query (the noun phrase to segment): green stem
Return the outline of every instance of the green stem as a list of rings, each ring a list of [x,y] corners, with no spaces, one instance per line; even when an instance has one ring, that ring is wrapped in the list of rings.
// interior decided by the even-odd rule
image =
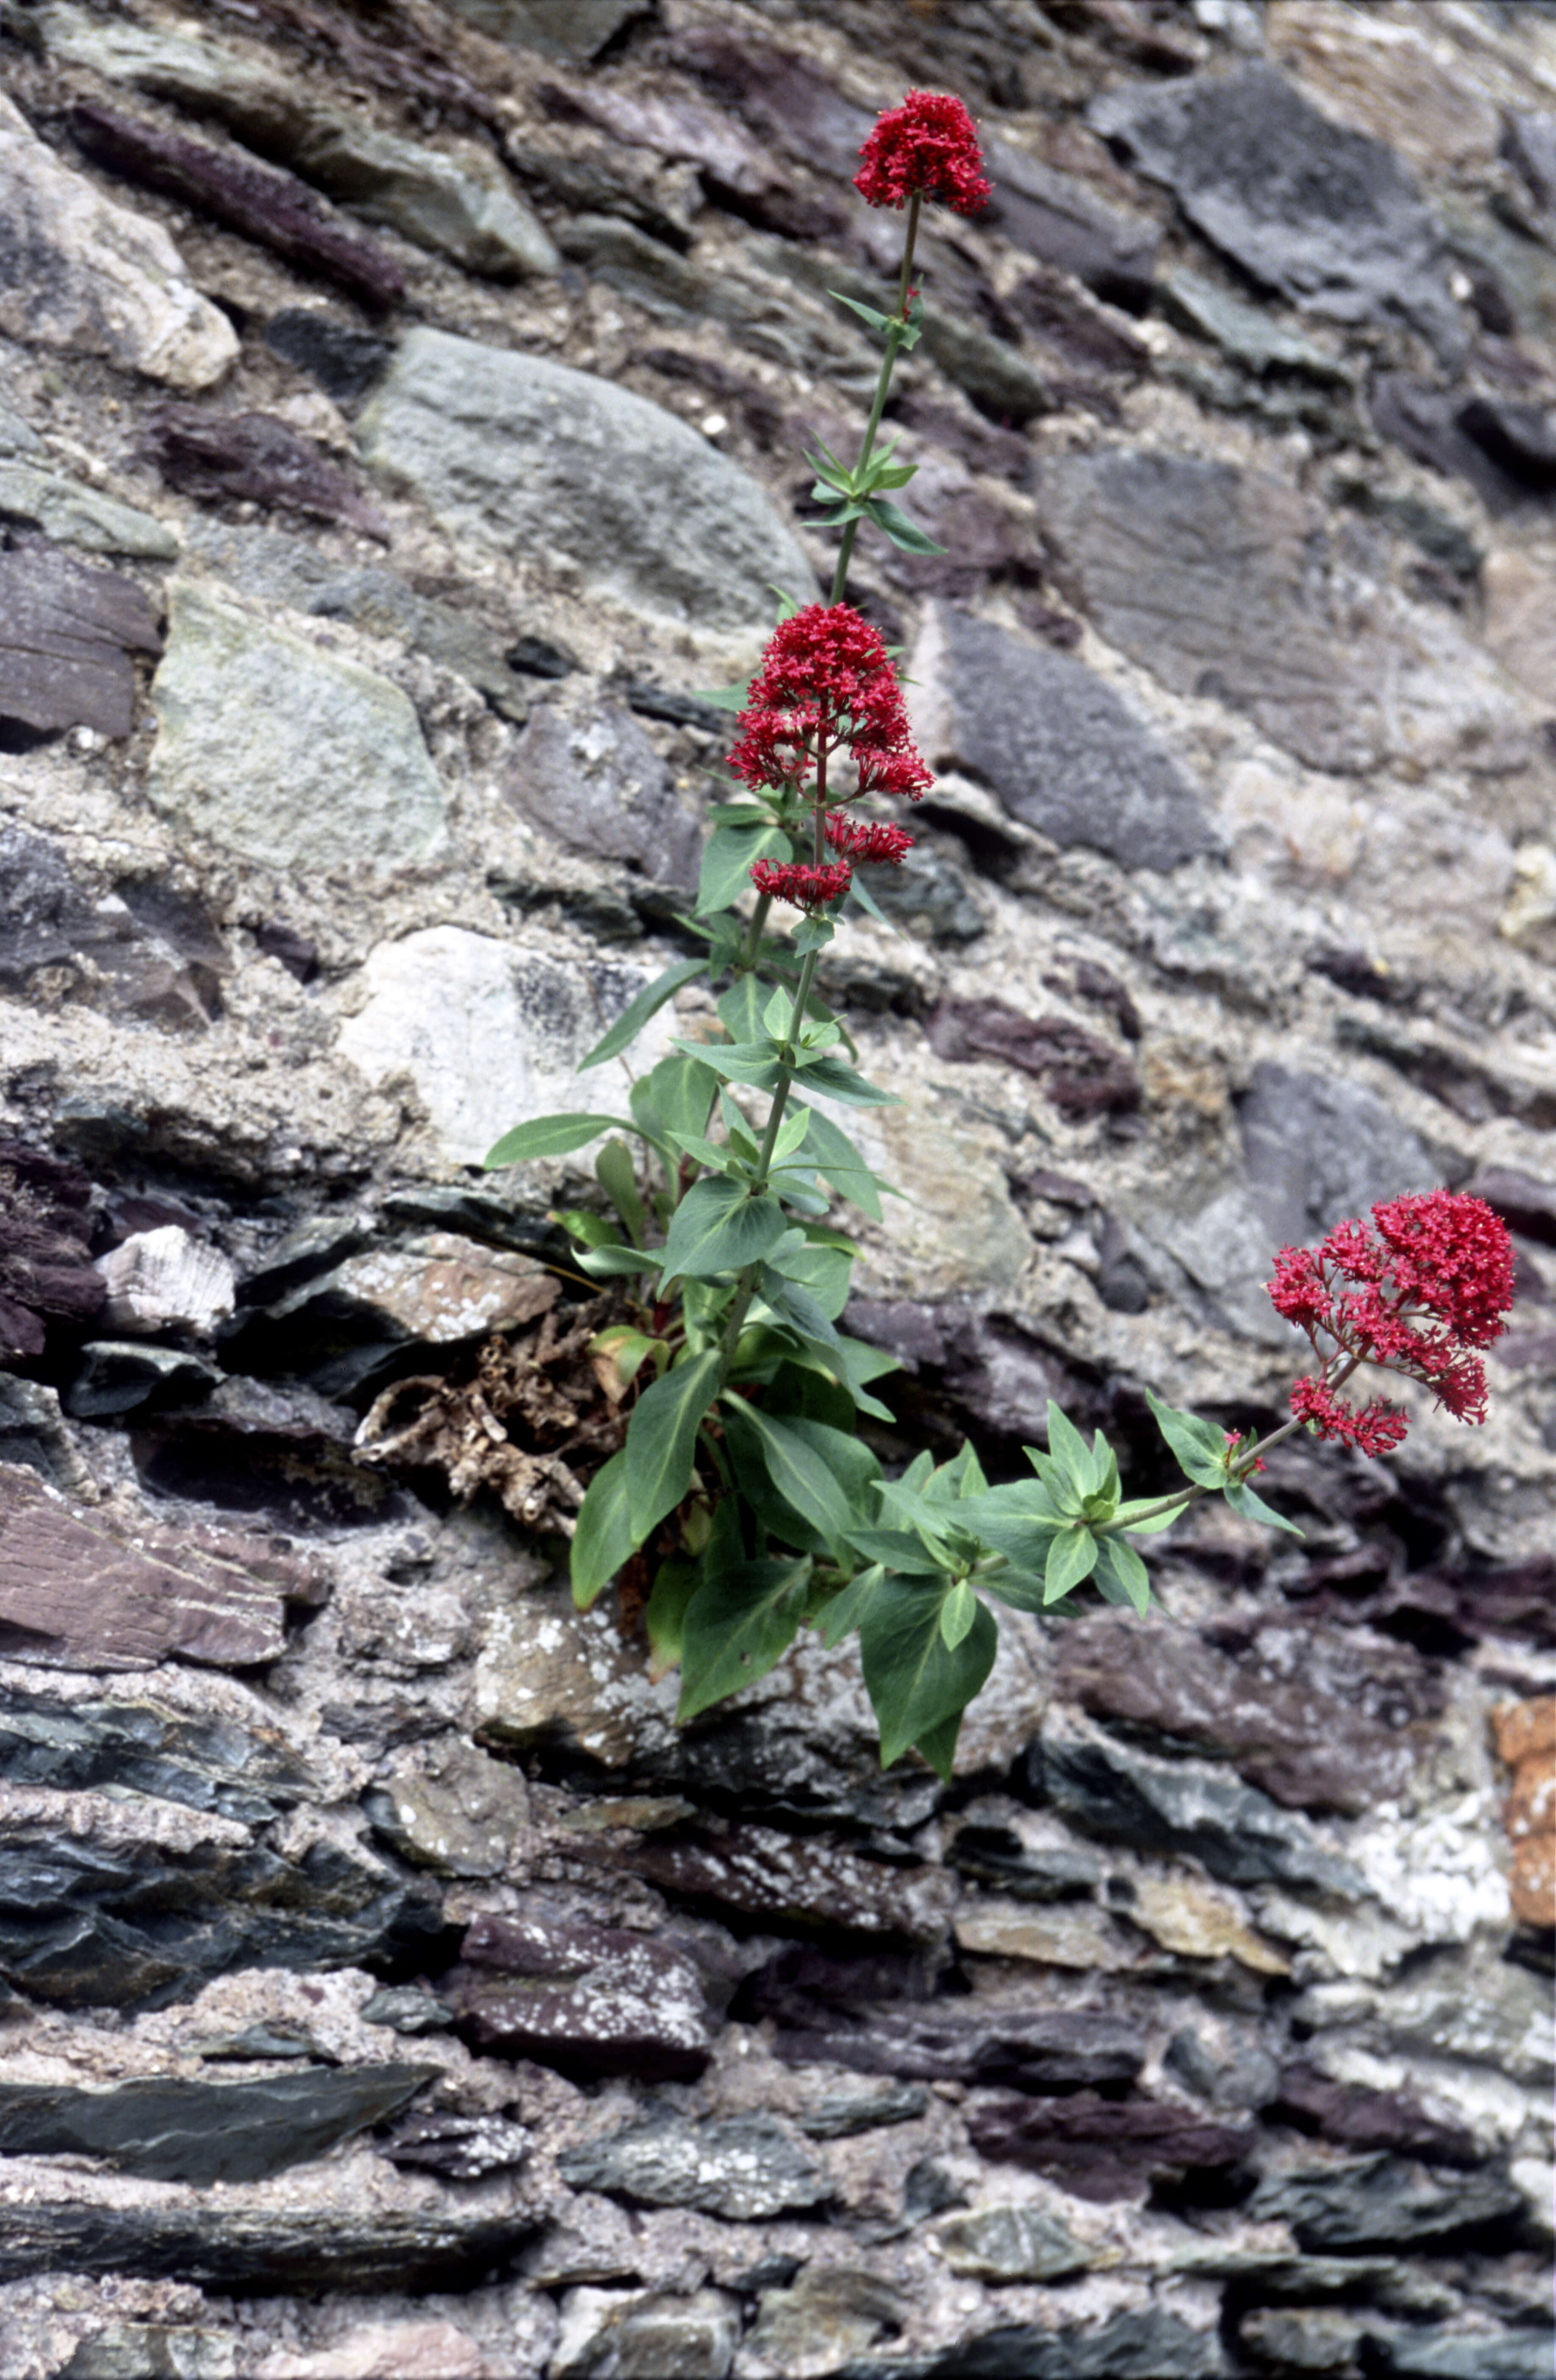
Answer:
[[[790,1027],[779,1059],[781,1078],[775,1090],[751,1189],[753,1197],[763,1195],[789,1092],[797,1069],[793,1064],[795,1039],[802,1027],[820,953],[817,948],[806,953],[793,1004]],[[758,1267],[752,1264],[742,1270],[721,1341],[722,1369],[721,1387],[734,1355],[755,1291]]]
[[[917,193],[910,199],[903,261],[899,280],[898,312],[886,332],[886,347],[859,458],[860,467],[869,459],[881,420],[902,336],[906,330],[911,272],[919,222],[920,198]],[[856,518],[845,525],[828,602],[835,604],[843,600],[859,523]]]
[[[738,962],[739,971],[746,972],[755,966],[760,948],[767,919],[772,905],[773,895],[761,893],[754,909],[748,931]]]
[[[1196,1484],[1151,1504],[1124,1523],[1115,1522],[1093,1526],[1093,1535],[1101,1537],[1127,1532],[1166,1512],[1187,1509],[1206,1494],[1221,1492],[1220,1488],[1212,1488]],[[1246,1482],[1267,1452],[1305,1426],[1300,1418],[1295,1416],[1253,1446],[1238,1461],[1238,1481]],[[1357,1368],[1361,1358],[1351,1356],[1326,1372],[1326,1386],[1332,1388],[1343,1385]]]

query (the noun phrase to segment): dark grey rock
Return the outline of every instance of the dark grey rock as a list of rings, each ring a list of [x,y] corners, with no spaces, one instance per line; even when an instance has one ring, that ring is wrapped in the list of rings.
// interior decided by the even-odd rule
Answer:
[[[43,1353],[52,1323],[80,1329],[94,1318],[105,1301],[107,1284],[90,1258],[92,1185],[83,1168],[15,1138],[0,1139],[0,1362],[36,1356]],[[32,877],[30,854],[23,860],[23,874]]]
[[[1266,2178],[1253,2196],[1248,2210],[1255,2220],[1288,2222],[1303,2249],[1347,2253],[1370,2248],[1419,2248],[1506,2223],[1519,2215],[1526,2203],[1517,2186],[1494,2167],[1472,2175],[1438,2173],[1386,2153],[1361,2158],[1292,2168]]]
[[[995,2010],[969,2010],[950,2000],[914,2010],[878,2010],[849,2017],[838,2010],[787,2002],[774,2041],[775,2053],[788,2063],[828,2062],[863,2071],[929,2081],[954,2081],[974,2085],[1012,2087],[1027,2093],[1067,2092],[1088,2085],[1115,2086],[1132,2080],[1144,2063],[1144,2045],[1129,2023],[1097,2011],[1056,2011],[1017,2007]]]
[[[512,2170],[526,2162],[532,2145],[530,2134],[523,2126],[498,2115],[438,2112],[412,2115],[397,2124],[381,2140],[381,2152],[393,2165],[405,2169],[429,2171],[447,2180],[474,2181],[497,2172]]]
[[[29,2205],[12,2199],[0,2241],[0,2282],[48,2274],[125,2275],[189,2282],[219,2294],[284,2291],[307,2295],[333,2289],[374,2292],[469,2287],[514,2256],[540,2222],[526,2207],[501,2215],[443,2203],[409,2213],[376,2208],[350,2216],[334,2205],[323,2211],[268,2205],[261,2209],[229,2207],[209,2200],[186,2206],[125,2206],[55,2201]]]
[[[1092,103],[1088,120],[1147,176],[1172,188],[1190,222],[1255,280],[1320,314],[1343,322],[1402,320],[1423,334],[1446,361],[1463,355],[1466,332],[1447,286],[1440,226],[1392,152],[1379,140],[1334,124],[1275,68],[1259,61],[1223,75],[1115,89]]]
[[[850,2137],[883,2126],[917,2119],[925,2113],[930,2104],[929,2092],[921,2085],[905,2084],[869,2094],[840,2092],[832,2094],[793,2117],[796,2127],[809,2138],[825,2139]]]
[[[937,612],[911,666],[914,677],[932,682],[940,700],[927,759],[959,768],[991,789],[1010,814],[1062,845],[1100,849],[1124,866],[1165,870],[1215,847],[1216,837],[1190,779],[1111,688],[1074,657],[1035,645],[991,623],[947,608]]]
[[[586,2075],[627,2074],[647,2081],[694,2080],[707,2066],[716,2022],[704,1972],[686,1950],[650,1936],[582,1924],[538,1900],[520,1919],[483,1917],[468,1929],[462,1946],[462,1961],[443,1985],[462,2034],[482,2052],[532,2059]]]
[[[1188,2102],[1148,2098],[1105,2099],[1093,2091],[1047,2098],[1026,2096],[980,2101],[968,2114],[969,2139],[984,2156],[1035,2170],[1077,2197],[1103,2203],[1137,2196],[1152,2183],[1239,2165],[1256,2141],[1255,2128],[1247,2122],[1209,2119]]]
[[[1076,277],[1104,298],[1138,313],[1149,304],[1160,237],[1155,225],[1145,219],[1129,217],[1105,203],[1082,181],[1047,166],[1008,142],[996,139],[983,143],[988,174],[994,187],[990,217],[1011,242],[1048,265]]]
[[[627,708],[602,699],[570,703],[565,697],[536,706],[502,779],[504,793],[523,816],[570,848],[595,857],[630,860],[656,880],[690,891],[696,885],[700,842],[698,825],[676,802],[673,775]]]
[[[194,1353],[138,1342],[91,1341],[82,1348],[81,1366],[64,1395],[64,1409],[75,1418],[99,1420],[200,1402],[217,1383],[221,1376],[214,1366]]]
[[[641,2120],[589,2145],[562,2153],[557,2168],[570,2186],[578,2190],[596,2190],[641,2204],[691,2206],[734,2221],[751,2221],[819,2207],[833,2194],[826,2170],[796,2143],[782,2125],[767,2115],[751,2115],[691,2124],[664,2107],[653,2107]]]
[[[1013,1828],[972,1822],[962,1825],[947,1842],[944,1857],[958,1872],[978,1882],[991,1885],[1015,1899],[1041,1904],[1089,1897],[1102,1877],[1102,1863],[1097,1855],[1082,1846],[1027,1846]]]
[[[306,438],[277,416],[256,411],[214,414],[199,406],[168,404],[148,416],[140,449],[141,459],[153,464],[166,486],[203,503],[240,502],[289,510],[346,525],[387,544],[392,535],[382,515],[313,440]]]
[[[346,405],[366,395],[386,367],[394,348],[393,341],[349,322],[309,307],[292,307],[280,310],[266,324],[263,342],[273,352],[308,372],[334,402]]]
[[[1309,1824],[1260,1793],[1201,1762],[1164,1760],[1097,1732],[1063,1734],[1044,1730],[1041,1775],[1049,1796],[1064,1815],[1086,1829],[1149,1850],[1192,1855],[1212,1875],[1238,1885],[1272,1880],[1355,1900],[1368,1889],[1357,1869],[1331,1850]]]
[[[580,1838],[578,1852],[624,1869],[678,1900],[705,1905],[776,1931],[826,1926],[867,1936],[938,1940],[945,1936],[951,1895],[944,1879],[920,1864],[887,1864],[861,1858],[845,1844],[811,1834],[796,1838],[763,1827],[712,1823],[646,1840]]]
[[[0,554],[0,720],[47,735],[80,724],[115,740],[128,736],[134,724],[136,686],[134,655],[157,655],[162,640],[146,595],[136,581],[120,574],[87,567],[40,541]]]
[[[0,2084],[0,2156],[86,2155],[140,2179],[201,2185],[258,2181],[318,2156],[358,2131],[391,2120],[441,2069],[403,2065],[336,2070],[317,2069],[228,2084],[152,2077],[103,2090],[26,2084]]]
[[[1242,300],[1197,274],[1182,271],[1164,276],[1158,295],[1162,312],[1176,325],[1213,343],[1233,362],[1254,374],[1294,373],[1323,382],[1349,384],[1353,376],[1347,367],[1309,340],[1280,325],[1267,310]]]
[[[1309,1244],[1347,1216],[1364,1215],[1374,1202],[1440,1185],[1441,1170],[1421,1140],[1376,1093],[1340,1075],[1297,1072],[1267,1062],[1256,1067],[1238,1110],[1244,1158],[1256,1205],[1274,1245]]]
[[[237,2033],[197,2040],[194,2046],[199,2057],[206,2063],[305,2060],[323,2067],[339,2066],[342,2061],[324,2049],[313,2035],[300,2029],[280,2028],[260,2021]]]
[[[246,1378],[227,1378],[201,1404],[178,1413],[140,1413],[131,1424],[130,1445],[140,1479],[156,1494],[183,1498],[235,1514],[261,1515],[285,1527],[310,1530],[380,1524],[394,1516],[403,1499],[379,1475],[352,1458],[357,1415],[293,1381],[279,1386]]]
[[[266,1825],[317,1790],[316,1780],[275,1732],[261,1724],[249,1730],[227,1716],[192,1717],[160,1701],[154,1689],[111,1697],[70,1693],[49,1695],[0,1685],[0,1775],[10,1783],[80,1792],[112,1786],[255,1826]]]
[[[293,1863],[266,1848],[198,1843],[171,1851],[153,1840],[101,1842],[67,1831],[63,1815],[57,1826],[33,1815],[10,1823],[0,1912],[0,1975],[33,1998],[64,2008],[162,2005],[194,1995],[212,1977],[246,1965],[307,1969],[407,1963],[434,1966],[444,1955],[440,1904],[424,1885],[407,1885],[322,1842]]]
[[[1052,2330],[1033,2325],[996,2329],[912,2365],[916,2380],[1215,2380],[1227,2370],[1216,2331],[1191,2328],[1172,2313],[1153,2307],[1146,2311],[1119,2313],[1092,2330]],[[845,2365],[834,2380],[885,2380],[890,2364]]]
[[[985,930],[985,921],[965,870],[948,854],[920,837],[900,866],[871,870],[867,887],[888,920],[902,930],[942,945],[964,945],[978,939]]]

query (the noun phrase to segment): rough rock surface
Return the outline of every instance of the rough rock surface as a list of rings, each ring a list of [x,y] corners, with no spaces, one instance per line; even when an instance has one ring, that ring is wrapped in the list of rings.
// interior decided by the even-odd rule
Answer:
[[[1556,650],[1556,26],[1533,6],[750,0],[215,0],[204,10],[9,0],[0,45],[0,2360],[6,2380],[1248,2380],[1273,2373],[1513,2380],[1548,2371],[1556,1305],[1556,766],[1548,718]],[[888,303],[902,222],[850,189],[871,116],[910,87],[959,90],[979,120],[996,188],[987,215],[924,217],[925,325],[887,417],[940,555],[859,536],[852,589],[895,647],[937,782],[908,867],[826,953],[825,990],[896,1105],[850,1126],[903,1195],[860,1239],[848,1327],[895,1355],[882,1460],[962,1439],[1015,1476],[1054,1397],[1165,1485],[1146,1388],[1236,1428],[1277,1420],[1301,1353],[1263,1293],[1276,1251],[1405,1189],[1473,1187],[1515,1234],[1519,1294],[1480,1432],[1422,1410],[1389,1464],[1291,1440],[1259,1481],[1301,1540],[1201,1507],[1147,1547],[1160,1611],[1010,1616],[948,1790],[911,1757],[882,1774],[857,1664],[805,1633],[769,1678],[680,1730],[624,1593],[574,1611],[560,1564],[583,1461],[620,1438],[608,1360],[551,1212],[598,1200],[591,1155],[484,1174],[497,1136],[548,1108],[626,1114],[633,1076],[709,1018],[696,989],[663,1008],[626,1066],[580,1064],[635,994],[675,962],[729,728],[710,693],[752,670],[775,601],[831,577],[800,445],[857,446],[874,380],[872,342],[833,294]]]

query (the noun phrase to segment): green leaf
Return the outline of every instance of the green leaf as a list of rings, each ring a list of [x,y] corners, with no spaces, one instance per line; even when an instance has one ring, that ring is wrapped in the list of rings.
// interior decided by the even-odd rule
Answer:
[[[881,1766],[888,1767],[924,1734],[958,1714],[980,1689],[992,1667],[999,1639],[996,1623],[985,1606],[978,1600],[970,1630],[955,1647],[947,1646],[940,1621],[945,1589],[941,1583],[898,1579],[882,1582],[863,1616],[860,1628],[861,1658],[867,1687],[880,1725]]]
[[[986,1492],[989,1485],[971,1441],[965,1441],[957,1454],[932,1474],[926,1491],[930,1501],[961,1502]]]
[[[605,1279],[640,1274],[654,1269],[659,1260],[659,1251],[641,1251],[620,1245],[602,1245],[584,1252],[577,1259],[579,1269],[594,1279]]]
[[[845,1062],[828,1054],[824,1054],[812,1064],[805,1068],[803,1077],[806,1090],[812,1095],[822,1095],[848,1105],[866,1107],[902,1103],[898,1097],[870,1083]]]
[[[718,1089],[718,1078],[700,1058],[677,1049],[658,1062],[643,1085],[661,1121],[660,1131],[701,1134],[706,1130]],[[632,1102],[636,1114],[638,1102],[635,1092]]]
[[[1124,1538],[1111,1537],[1100,1542],[1096,1576],[1100,1588],[1110,1576],[1122,1589],[1137,1611],[1144,1615],[1149,1609],[1151,1597],[1148,1570],[1139,1554]]]
[[[649,1677],[654,1683],[680,1662],[682,1652],[685,1611],[702,1574],[699,1563],[675,1557],[661,1563],[644,1615],[650,1651]]]
[[[695,909],[699,916],[727,907],[750,886],[749,868],[756,860],[777,854],[786,858],[790,851],[789,837],[764,814],[753,810],[751,826],[726,824],[714,827],[704,849]]]
[[[775,1054],[766,1042],[730,1045],[707,1044],[692,1049],[690,1045],[677,1042],[675,1047],[698,1056],[722,1078],[741,1082],[770,1092],[775,1090],[783,1078],[783,1070]]]
[[[864,303],[837,291],[830,291],[829,295],[882,336],[895,329],[900,334],[903,328],[900,319],[886,315]]]
[[[686,1605],[681,1630],[682,1688],[676,1718],[682,1723],[766,1674],[786,1651],[804,1619],[811,1570],[809,1557],[796,1560],[766,1559],[707,1572]]]
[[[1178,1505],[1165,1512],[1152,1510],[1161,1504],[1161,1499],[1143,1499],[1119,1504],[1112,1517],[1114,1526],[1122,1525],[1134,1535],[1152,1535],[1165,1530],[1183,1515],[1185,1506]],[[1137,1513],[1147,1517],[1136,1518]]]
[[[952,1782],[955,1752],[965,1711],[958,1709],[932,1727],[920,1730],[914,1746],[946,1785]]]
[[[1095,1431],[1092,1450],[1097,1481],[1097,1493],[1107,1500],[1111,1506],[1116,1508],[1121,1493],[1121,1485],[1116,1456],[1100,1428]]]
[[[626,1049],[653,1015],[684,986],[704,972],[705,962],[699,958],[675,962],[636,995],[618,1019],[581,1062],[578,1072],[586,1071],[609,1060]]]
[[[1054,1602],[1091,1573],[1099,1560],[1099,1541],[1083,1528],[1066,1528],[1052,1537],[1049,1547],[1044,1573],[1044,1602]]]
[[[767,1001],[767,988],[754,972],[740,973],[716,1003],[719,1019],[735,1045],[746,1045],[758,1040],[763,1034],[762,1015]]]
[[[626,1451],[614,1454],[591,1479],[577,1514],[569,1555],[573,1600],[580,1610],[588,1609],[604,1586],[633,1553],[639,1539],[633,1533],[628,1506]]]
[[[869,516],[883,532],[893,545],[905,551],[920,554],[933,555],[944,553],[947,550],[931,539],[888,496],[873,495],[865,500],[865,509]]]
[[[643,1247],[646,1221],[642,1202],[638,1193],[631,1153],[624,1141],[613,1137],[596,1156],[595,1174],[621,1218],[636,1247]]]
[[[876,1220],[883,1219],[876,1177],[851,1139],[835,1123],[800,1099],[792,1100],[793,1107],[809,1119],[803,1147],[807,1157],[832,1185],[836,1194]]]
[[[922,1577],[946,1571],[949,1556],[936,1561],[936,1548],[928,1548],[919,1536],[908,1531],[875,1527],[855,1528],[849,1531],[848,1545],[869,1560],[903,1574]]]
[[[777,1319],[789,1321],[803,1339],[838,1354],[841,1370],[841,1337],[818,1300],[802,1283],[789,1281],[768,1265],[763,1267],[759,1281],[760,1293]]]
[[[1094,1492],[1098,1486],[1098,1467],[1092,1451],[1080,1434],[1052,1399],[1047,1405],[1049,1451],[1077,1495],[1083,1498]]]
[[[1219,1488],[1226,1484],[1226,1441],[1224,1433],[1203,1419],[1163,1403],[1148,1389],[1147,1400],[1163,1437],[1185,1475],[1197,1485]]]
[[[878,1564],[859,1572],[824,1609],[820,1618],[818,1632],[826,1649],[833,1649],[860,1624],[875,1594],[884,1582],[884,1572]]]
[[[954,1651],[973,1626],[979,1606],[977,1597],[966,1581],[963,1580],[953,1586],[942,1604],[940,1618],[941,1633],[947,1647]]]
[[[679,1504],[691,1483],[699,1427],[715,1392],[720,1366],[718,1351],[710,1350],[672,1369],[643,1393],[633,1410],[625,1448],[629,1511],[637,1542],[645,1540],[654,1526]]]
[[[482,1161],[485,1170],[565,1154],[615,1128],[634,1130],[638,1127],[614,1115],[578,1112],[548,1116],[514,1128],[497,1142]]]
[[[815,1440],[824,1425],[781,1421],[736,1394],[726,1394],[722,1404],[726,1435],[736,1464],[736,1478],[743,1478],[748,1466],[759,1467],[778,1496],[831,1546],[841,1549],[854,1515],[848,1495]],[[828,1430],[827,1438],[843,1436]]]
[[[1274,1510],[1246,1483],[1228,1482],[1224,1490],[1227,1503],[1244,1517],[1273,1526],[1300,1539],[1304,1539],[1304,1533],[1291,1521]]]
[[[753,1196],[746,1184],[717,1176],[706,1176],[693,1184],[673,1216],[661,1255],[663,1279],[684,1275],[703,1280],[761,1260],[789,1226],[779,1200],[768,1196]]]

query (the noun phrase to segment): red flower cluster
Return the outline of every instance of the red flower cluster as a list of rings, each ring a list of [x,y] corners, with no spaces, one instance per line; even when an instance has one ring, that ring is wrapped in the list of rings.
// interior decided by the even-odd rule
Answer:
[[[750,878],[759,892],[814,914],[848,892],[853,873],[845,862],[821,866],[806,863],[779,863],[760,859],[750,866]]]
[[[869,205],[899,209],[913,196],[945,202],[961,214],[977,215],[987,206],[991,194],[974,122],[963,103],[954,97],[910,90],[900,107],[883,112],[861,149],[863,164],[854,184]]]
[[[1459,1418],[1479,1424],[1486,1416],[1487,1382],[1477,1353],[1501,1335],[1513,1295],[1514,1257],[1506,1228],[1480,1198],[1439,1191],[1403,1196],[1372,1208],[1372,1227],[1355,1220],[1335,1226],[1317,1250],[1282,1249],[1269,1293],[1278,1312],[1305,1332],[1328,1374],[1337,1357],[1369,1363],[1430,1388],[1441,1406]],[[1368,1453],[1388,1451],[1404,1440],[1405,1415],[1379,1402],[1356,1412],[1340,1402],[1325,1377],[1299,1380],[1292,1393],[1292,1409],[1326,1437],[1343,1439]]]
[[[913,838],[896,824],[881,821],[861,822],[851,820],[839,810],[826,814],[824,829],[826,840],[833,849],[854,863],[900,864],[913,845]]]
[[[839,754],[850,759],[857,783],[849,793],[832,786],[833,800],[881,793],[919,800],[934,781],[915,747],[898,680],[879,632],[846,604],[805,606],[774,631],[738,721],[743,736],[728,759],[732,771],[752,787],[796,795],[821,809],[828,798],[827,768]],[[885,823],[856,823],[836,810],[826,813],[824,837],[840,857],[833,864],[757,862],[749,873],[759,891],[813,912],[845,893],[852,880],[851,861],[900,861],[912,841],[901,829]]]

